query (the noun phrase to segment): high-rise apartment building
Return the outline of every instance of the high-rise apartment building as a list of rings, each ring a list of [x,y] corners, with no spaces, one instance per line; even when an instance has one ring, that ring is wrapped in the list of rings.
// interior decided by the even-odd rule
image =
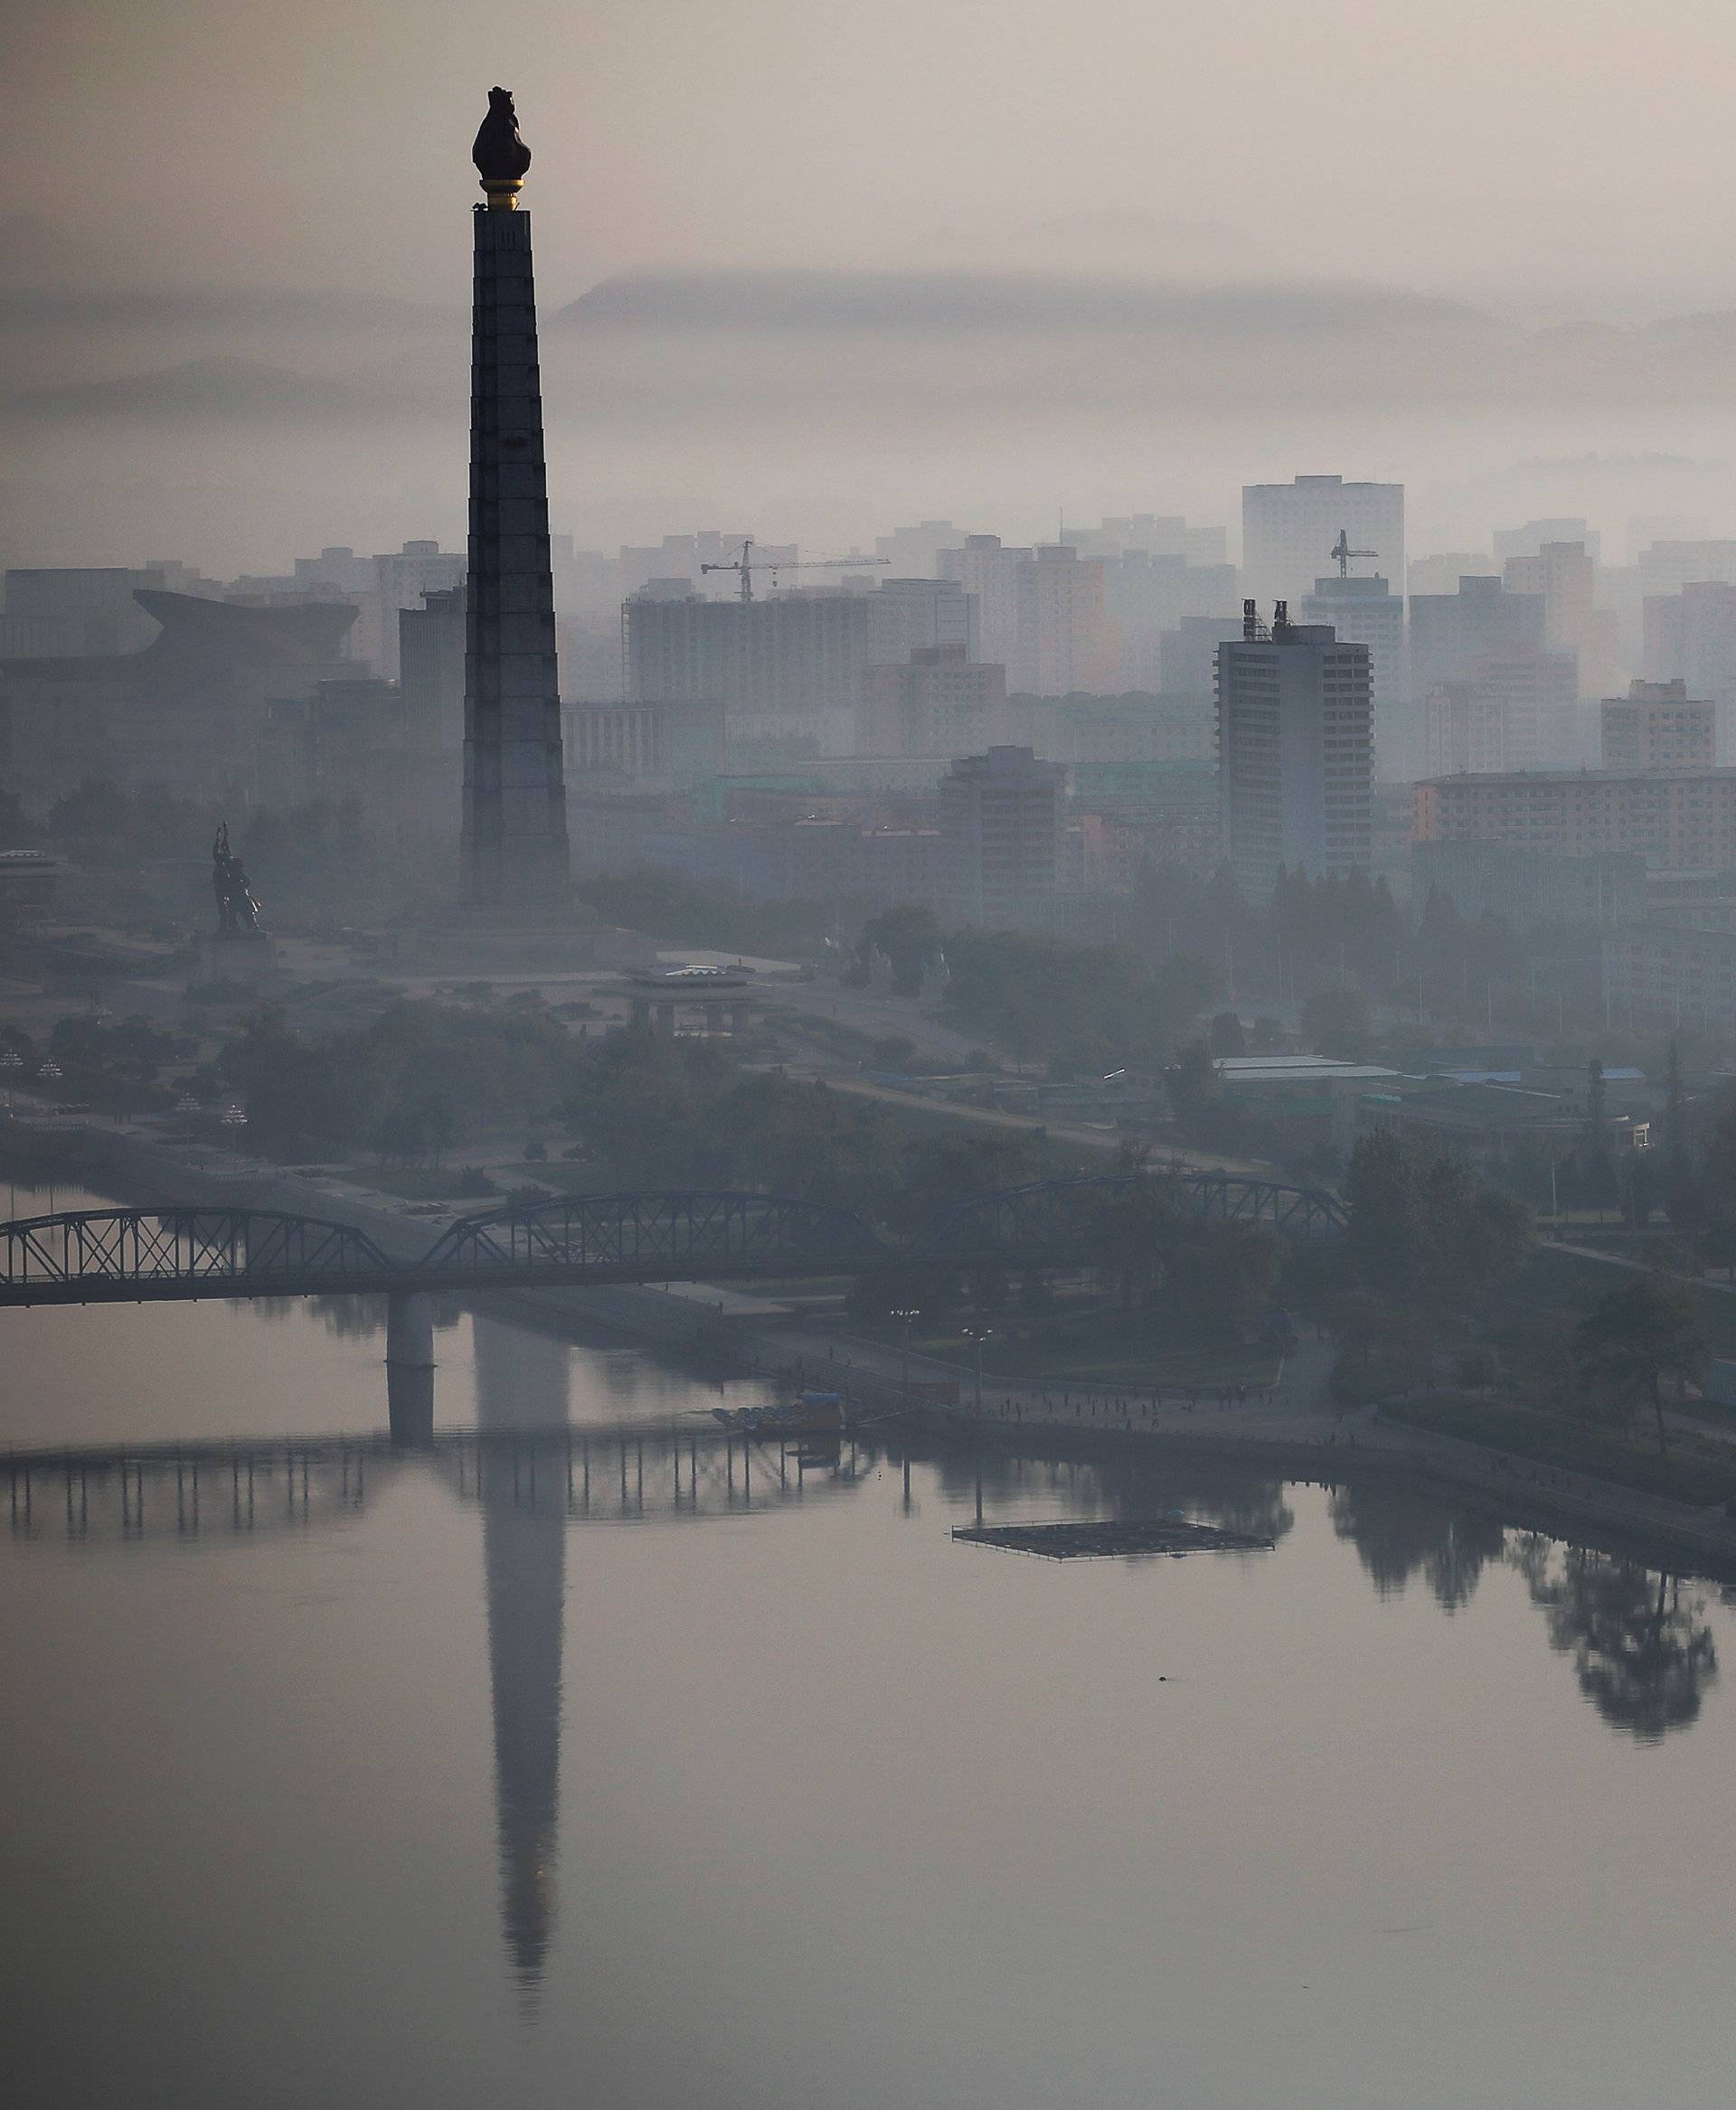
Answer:
[[[1731,732],[1736,718],[1736,586],[1711,580],[1689,582],[1675,595],[1646,598],[1644,604],[1643,674],[1650,683],[1681,679],[1691,696],[1707,699],[1715,705],[1717,721],[1716,758],[1722,763],[1736,758],[1736,742]]]
[[[1494,655],[1515,648],[1543,649],[1545,642],[1544,603],[1542,594],[1524,595],[1509,590],[1499,577],[1463,574],[1454,593],[1412,594],[1410,604],[1411,692],[1423,697],[1437,684],[1466,681]]]
[[[1119,690],[1155,692],[1163,685],[1164,640],[1184,621],[1233,608],[1240,599],[1235,568],[1228,563],[1197,564],[1183,555],[1132,548],[1104,557],[1107,608],[1120,642]]]
[[[856,752],[868,757],[958,757],[1003,744],[1005,729],[1006,670],[998,664],[968,661],[961,643],[914,648],[903,664],[873,664],[867,670],[865,699],[858,721]]]
[[[1221,645],[1217,656],[1218,768],[1226,854],[1248,898],[1262,903],[1271,898],[1280,870],[1319,876],[1367,868],[1372,859],[1373,712],[1370,655],[1366,645],[1339,641],[1330,627],[1274,621],[1269,636],[1260,636],[1250,602],[1242,638]]]
[[[1177,560],[1193,569],[1208,569],[1227,563],[1226,532],[1222,526],[1191,527],[1184,517],[1141,513],[1127,516],[1104,516],[1098,528],[1068,530],[1064,539],[1088,556],[1120,557],[1130,554]]]
[[[941,551],[960,550],[967,537],[949,521],[930,521],[893,531],[891,534],[876,537],[875,552],[901,575],[932,578],[937,575],[937,560]]]
[[[1700,538],[1692,540],[1677,539],[1656,541],[1641,551],[1637,565],[1642,594],[1649,596],[1675,595],[1690,584],[1703,582],[1736,584],[1736,541]]]
[[[1551,651],[1573,653],[1579,660],[1580,694],[1597,697],[1611,686],[1619,668],[1619,626],[1617,616],[1596,607],[1596,560],[1583,541],[1544,542],[1535,555],[1510,555],[1504,564],[1504,582],[1510,592],[1543,598],[1545,644]]]
[[[1369,650],[1373,718],[1374,767],[1377,778],[1391,782],[1411,780],[1418,774],[1420,739],[1407,697],[1408,680],[1403,596],[1392,593],[1388,579],[1377,573],[1370,576],[1330,575],[1318,577],[1297,611],[1303,625],[1331,626],[1341,642],[1363,644]]]
[[[968,658],[977,657],[976,613],[975,601],[958,581],[920,576],[881,579],[873,590],[867,591],[869,664],[907,664],[911,652],[958,645]]]
[[[655,583],[625,603],[627,700],[633,702],[716,701],[723,705],[731,739],[780,734],[816,741],[826,754],[851,752],[869,664],[869,595],[861,593],[782,593],[762,600],[708,600],[684,591],[665,592]]]
[[[1632,681],[1627,698],[1605,699],[1601,705],[1601,763],[1605,771],[1630,771],[1677,768],[1706,769],[1715,765],[1715,708],[1712,702],[1689,698],[1685,681],[1652,682]]]
[[[984,753],[959,759],[939,787],[941,852],[948,899],[954,912],[966,921],[1006,927],[1042,918],[1061,885],[1066,771],[1058,764],[1038,760],[1029,747],[996,746]]]
[[[443,753],[461,754],[463,749],[466,644],[465,589],[461,586],[425,592],[421,607],[403,609],[399,616],[399,664],[407,716],[418,742]]]
[[[1110,693],[1119,686],[1120,659],[1118,634],[1109,611],[1103,560],[1081,558],[1070,544],[1041,545],[1017,566],[1015,575],[1015,647],[1008,668],[1009,686],[1015,692],[1051,696],[1082,692]]]
[[[1013,666],[1018,648],[1018,598],[1016,580],[1021,564],[1033,557],[1031,549],[1005,545],[996,534],[967,534],[961,548],[940,548],[935,559],[939,577],[957,582],[977,604],[977,650],[984,660]]]
[[[1243,486],[1242,589],[1260,603],[1281,598],[1297,606],[1323,569],[1342,531],[1350,548],[1371,554],[1389,579],[1405,579],[1403,485],[1345,481],[1338,476],[1301,476],[1290,483]]]
[[[1512,558],[1537,557],[1549,543],[1578,543],[1583,546],[1595,563],[1600,557],[1600,538],[1585,519],[1577,515],[1534,519],[1515,529],[1495,531],[1492,545],[1496,565],[1504,565]]]
[[[1577,661],[1573,655],[1518,646],[1489,655],[1461,681],[1437,683],[1425,697],[1426,774],[1431,776],[1578,767],[1581,760]]]

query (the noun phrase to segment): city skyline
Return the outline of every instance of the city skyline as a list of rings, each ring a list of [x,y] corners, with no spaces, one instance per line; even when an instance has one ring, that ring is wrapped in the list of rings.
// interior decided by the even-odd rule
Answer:
[[[1419,547],[1454,548],[1488,514],[1719,506],[1736,439],[1736,286],[1697,237],[1729,177],[1695,159],[1694,216],[1669,203],[1717,71],[1694,63],[1705,8],[1678,8],[1631,33],[1646,64],[1613,70],[1580,9],[1405,11],[1404,35],[1344,7],[1298,22],[1266,5],[1209,22],[1105,4],[1068,30],[1033,7],[882,10],[880,32],[782,5],[744,21],[687,6],[402,14],[395,6],[339,15],[321,0],[270,24],[193,9],[143,15],[94,0],[75,16],[21,6],[7,92],[17,178],[0,225],[0,413],[12,466],[0,484],[0,560],[135,563],[156,551],[266,569],[273,535],[388,547],[408,533],[457,534],[466,284],[445,229],[442,141],[465,126],[479,75],[522,70],[538,137],[551,487],[557,523],[589,546],[640,540],[674,519],[778,515],[805,542],[846,546],[869,520],[966,509],[1014,540],[1041,540],[1053,517],[1165,504],[1225,518],[1238,485],[1325,469],[1410,485]],[[1499,74],[1477,61],[1499,29]],[[411,40],[415,67],[379,62]]]

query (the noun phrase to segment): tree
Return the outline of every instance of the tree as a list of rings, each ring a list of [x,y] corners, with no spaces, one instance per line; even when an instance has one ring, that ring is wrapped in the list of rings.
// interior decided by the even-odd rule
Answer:
[[[892,964],[894,992],[910,997],[920,994],[924,969],[942,948],[942,933],[937,918],[928,907],[895,906],[873,918],[863,927],[857,944],[857,962],[863,966],[877,949]]]
[[[1124,1184],[1105,1190],[1095,1201],[1087,1239],[1096,1263],[1117,1278],[1124,1308],[1131,1308],[1137,1287],[1148,1295],[1165,1261],[1178,1248],[1181,1229],[1189,1212],[1184,1193],[1173,1180],[1135,1171]]]
[[[1662,1184],[1664,1199],[1672,1224],[1680,1228],[1690,1225],[1698,1219],[1696,1184],[1694,1179],[1687,1123],[1684,1084],[1678,1041],[1673,1035],[1668,1045],[1665,1071],[1665,1103]]]
[[[1194,1129],[1219,1107],[1222,1098],[1222,1084],[1210,1050],[1205,1041],[1194,1040],[1183,1046],[1163,1075],[1173,1112],[1185,1131]]]
[[[38,834],[15,794],[0,787],[0,850],[31,846],[35,843]]]
[[[1596,1203],[1600,1219],[1605,1210],[1619,1197],[1619,1183],[1609,1145],[1607,1084],[1601,1060],[1594,1057],[1589,1061],[1585,1121],[1580,1155],[1580,1182],[1582,1197]]]
[[[1420,1385],[1429,1375],[1434,1334],[1429,1320],[1412,1305],[1394,1302],[1357,1289],[1341,1295],[1329,1305],[1329,1323],[1339,1351],[1332,1374],[1333,1396],[1344,1404],[1362,1404]]]
[[[1347,1061],[1365,1060],[1373,1042],[1367,999],[1361,990],[1351,987],[1330,987],[1316,991],[1303,1003],[1301,1024],[1304,1036],[1319,1054]]]
[[[1653,1275],[1601,1295],[1577,1329],[1575,1338],[1576,1357],[1582,1375],[1629,1412],[1651,1405],[1660,1452],[1668,1449],[1662,1387],[1668,1378],[1683,1381],[1695,1374],[1703,1361],[1703,1345],[1697,1331],[1691,1293],[1683,1286]]]
[[[1396,1132],[1382,1129],[1359,1140],[1353,1150],[1344,1184],[1349,1210],[1348,1242],[1353,1268],[1362,1283],[1390,1295],[1408,1292],[1416,1276],[1419,1201],[1416,1160]]]
[[[1361,1138],[1353,1151],[1344,1186],[1350,1212],[1348,1245],[1353,1271],[1363,1286],[1389,1298],[1415,1301],[1438,1308],[1462,1305],[1517,1270],[1527,1258],[1533,1237],[1530,1211],[1519,1199],[1479,1179],[1467,1160],[1455,1154],[1416,1146],[1389,1130]]]
[[[1239,1015],[1235,1012],[1226,1011],[1215,1014],[1211,1021],[1209,1031],[1209,1049],[1213,1057],[1238,1057],[1246,1053],[1246,1034]]]

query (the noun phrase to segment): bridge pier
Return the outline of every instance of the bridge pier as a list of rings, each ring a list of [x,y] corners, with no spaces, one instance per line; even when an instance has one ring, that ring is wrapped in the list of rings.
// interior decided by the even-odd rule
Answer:
[[[389,1428],[393,1444],[414,1447],[432,1443],[434,1406],[433,1299],[423,1293],[398,1291],[388,1295],[386,1358]]]

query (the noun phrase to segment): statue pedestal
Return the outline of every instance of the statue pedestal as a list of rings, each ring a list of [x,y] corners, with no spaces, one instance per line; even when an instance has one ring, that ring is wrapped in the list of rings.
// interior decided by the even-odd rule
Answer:
[[[250,991],[264,991],[275,986],[279,977],[276,943],[265,932],[216,933],[203,937],[200,944],[200,980],[206,984],[223,982]]]

